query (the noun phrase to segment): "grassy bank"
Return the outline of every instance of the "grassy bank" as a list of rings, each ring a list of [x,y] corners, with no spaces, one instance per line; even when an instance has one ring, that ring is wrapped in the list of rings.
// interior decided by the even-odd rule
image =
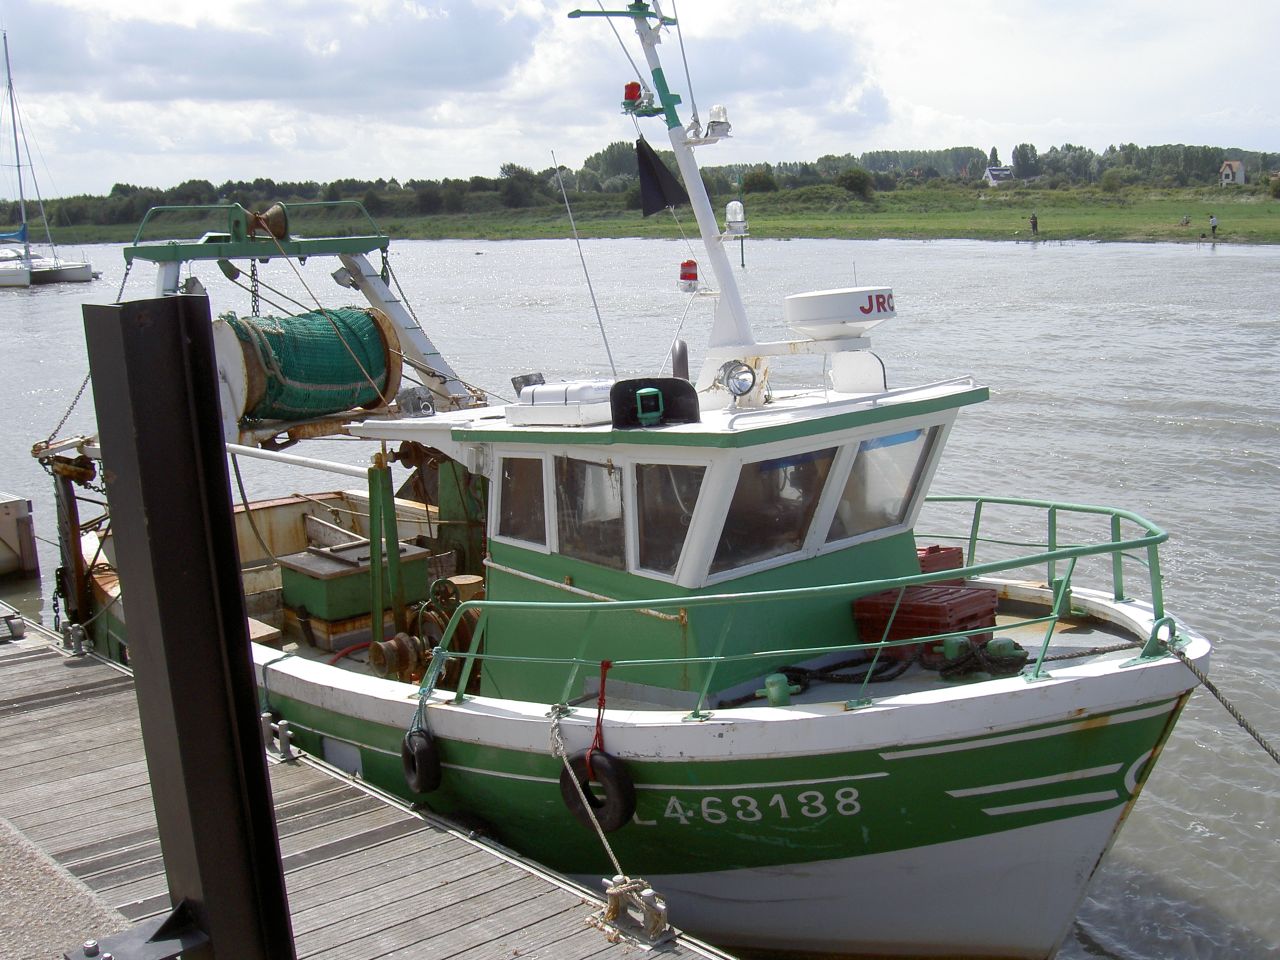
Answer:
[[[1022,188],[980,189],[937,182],[878,194],[863,202],[836,186],[824,185],[770,193],[750,194],[744,198],[752,236],[765,237],[1026,240],[1030,235],[1028,216],[1037,214],[1041,240],[1191,242],[1209,232],[1209,214],[1219,217],[1218,240],[1236,243],[1280,243],[1280,201],[1260,191],[1214,187],[1173,189],[1129,188],[1111,194],[1090,187],[1059,190]],[[444,239],[516,239],[557,238],[570,235],[569,221],[562,206],[534,207],[423,215],[393,211],[378,217],[381,228],[395,238]],[[594,195],[575,205],[575,222],[583,237],[677,237],[681,231],[668,213],[642,219],[639,211],[625,209],[623,197]],[[133,239],[134,226],[94,226],[60,229],[54,237],[61,243],[127,242]],[[146,239],[192,236],[220,226],[210,221],[170,220],[156,223]],[[295,232],[308,235],[343,234],[360,230],[356,220],[294,223]],[[680,216],[687,234],[697,232],[690,210],[681,207]],[[715,198],[718,215],[730,197]]]

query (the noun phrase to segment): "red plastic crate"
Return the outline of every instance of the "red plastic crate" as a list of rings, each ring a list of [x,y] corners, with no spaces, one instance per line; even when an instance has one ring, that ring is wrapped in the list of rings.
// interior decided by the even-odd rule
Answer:
[[[993,588],[926,585],[907,587],[898,603],[899,591],[891,590],[861,598],[854,603],[853,612],[861,643],[878,642],[884,639],[896,641],[995,626],[997,591]],[[939,662],[931,648],[941,641],[932,641],[927,644],[910,644],[886,649],[881,656],[896,660],[910,659],[920,652],[926,664]],[[974,643],[981,645],[990,640],[992,633],[970,634]],[[884,630],[892,614],[893,621],[887,637]]]
[[[930,573],[944,570],[960,568],[964,566],[963,548],[956,546],[929,545],[925,547],[918,547],[916,551],[919,564],[922,573]],[[937,581],[935,585],[949,585],[960,586],[964,584],[964,579],[950,579]]]

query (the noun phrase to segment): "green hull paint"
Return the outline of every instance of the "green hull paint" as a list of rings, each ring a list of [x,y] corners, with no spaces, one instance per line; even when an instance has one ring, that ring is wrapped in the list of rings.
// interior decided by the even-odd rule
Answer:
[[[491,610],[485,648],[488,655],[609,660],[708,657],[724,652],[745,653],[796,646],[845,645],[859,642],[847,598],[806,599],[802,602],[712,606],[690,609],[685,622],[629,611],[607,614],[550,610],[535,615],[527,610]],[[490,548],[497,565],[524,570],[550,582],[569,582],[582,590],[619,600],[658,599],[799,588],[919,574],[913,534],[907,532],[694,590],[553,554],[549,556],[494,541]],[[566,667],[554,664],[504,663],[491,659],[484,661],[481,692],[487,696],[555,703],[565,697]],[[699,691],[707,680],[707,664],[688,663],[620,669],[609,678],[681,691]],[[491,568],[488,579],[488,599],[557,602],[582,598],[544,583]],[[715,693],[758,678],[794,660],[785,657],[773,662],[747,661],[720,663],[715,669],[709,691]],[[566,696],[581,696],[583,677],[579,677]],[[719,648],[723,635],[733,638],[722,652]]]
[[[87,630],[89,643],[94,651],[99,655],[114,663],[128,665],[129,661],[126,626],[123,621],[114,615],[113,611],[109,608],[98,612]]]
[[[628,871],[644,875],[681,874],[782,866],[913,850],[1110,810],[1119,817],[1138,793],[1186,698],[1004,732],[998,736],[910,745],[897,756],[885,749],[746,760],[627,761],[637,786],[638,804],[634,821],[609,836],[610,844]],[[300,747],[323,756],[320,733],[362,745],[363,778],[393,793],[442,813],[484,823],[497,839],[557,871],[573,874],[599,873],[609,867],[596,838],[570,815],[559,794],[560,761],[547,752],[528,753],[437,738],[444,769],[442,789],[422,798],[407,792],[398,755],[402,731],[332,714],[273,694],[270,705],[293,725]],[[1139,712],[1142,718],[1118,722]]]

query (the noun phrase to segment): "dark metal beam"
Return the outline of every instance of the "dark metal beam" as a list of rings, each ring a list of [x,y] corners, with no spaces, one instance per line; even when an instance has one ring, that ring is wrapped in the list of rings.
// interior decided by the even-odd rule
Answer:
[[[269,784],[260,731],[220,418],[208,299],[184,296],[84,308],[86,334],[119,569],[127,613],[128,643],[171,903],[187,905],[196,924],[208,934],[211,945],[182,954],[190,960],[292,960],[295,955]]]
[[[58,458],[53,459],[57,528],[61,565],[57,573],[68,620],[73,623],[82,623],[90,616],[89,583],[85,561],[81,548],[81,537],[84,532],[80,522],[78,502],[72,477],[63,472],[58,472]]]

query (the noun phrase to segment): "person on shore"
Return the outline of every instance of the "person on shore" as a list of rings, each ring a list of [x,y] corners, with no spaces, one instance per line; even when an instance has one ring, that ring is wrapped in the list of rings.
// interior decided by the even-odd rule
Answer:
[[[1033,212],[1029,219],[1031,233],[1034,238],[1038,233],[1038,220],[1037,215]]]
[[[1210,214],[1209,219],[1209,223],[1210,225],[1212,238],[1216,240],[1216,234],[1218,227],[1218,220],[1215,215]]]

